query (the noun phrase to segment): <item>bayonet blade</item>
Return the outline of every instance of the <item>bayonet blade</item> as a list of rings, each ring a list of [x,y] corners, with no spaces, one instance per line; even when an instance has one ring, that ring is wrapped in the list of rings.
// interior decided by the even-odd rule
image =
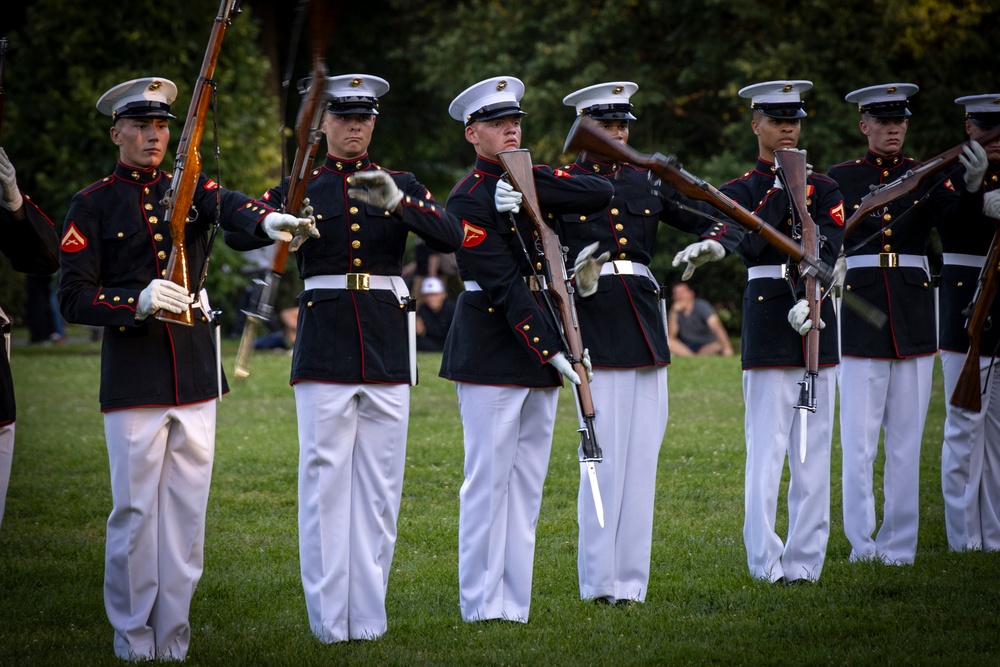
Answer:
[[[603,505],[596,472],[596,467],[593,461],[590,460],[580,461],[586,468],[589,479],[596,512],[599,524],[603,529],[604,526],[604,514]]]

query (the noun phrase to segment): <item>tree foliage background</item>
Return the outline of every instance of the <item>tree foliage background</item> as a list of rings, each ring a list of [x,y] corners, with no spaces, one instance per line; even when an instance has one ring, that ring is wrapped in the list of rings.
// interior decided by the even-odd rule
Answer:
[[[484,0],[371,0],[340,6],[328,56],[330,74],[364,72],[387,78],[392,88],[383,99],[371,157],[378,163],[414,172],[441,200],[474,160],[459,123],[446,115],[449,101],[474,82],[496,75],[516,76],[526,83],[523,147],[531,149],[534,160],[555,165],[573,159],[561,149],[574,112],[560,102],[567,93],[595,82],[623,79],[639,83],[631,142],[638,151],[677,154],[687,169],[717,185],[742,174],[757,157],[746,102],[736,92],[747,84],[780,78],[809,79],[815,87],[805,95],[808,112],[800,144],[818,170],[864,153],[865,144],[857,128],[858,112],[842,98],[854,88],[894,81],[916,82],[922,91],[914,98],[906,154],[925,159],[963,140],[962,109],[952,102],[957,96],[1000,91],[994,27],[1000,24],[1000,0],[776,0],[768,4],[710,0],[565,0],[559,2]],[[62,0],[29,0],[21,11],[5,9],[3,33],[11,36],[3,143],[14,161],[23,187],[60,223],[73,192],[110,171],[115,155],[94,105],[99,94],[117,82],[153,73],[171,78],[180,85],[179,117],[185,110],[218,5],[215,0],[191,0],[182,6],[144,0],[101,6]],[[243,0],[245,11],[227,32],[218,69],[223,185],[256,194],[279,175],[281,81],[294,52],[293,80],[308,74],[307,44],[291,49],[296,3],[285,0]],[[701,295],[722,306],[731,324],[738,323],[738,305],[745,274],[738,259],[729,258],[720,266],[701,268],[692,281]],[[653,268],[665,283],[680,278],[669,259],[691,239],[664,227]],[[288,99],[285,124],[294,125],[297,100]]]

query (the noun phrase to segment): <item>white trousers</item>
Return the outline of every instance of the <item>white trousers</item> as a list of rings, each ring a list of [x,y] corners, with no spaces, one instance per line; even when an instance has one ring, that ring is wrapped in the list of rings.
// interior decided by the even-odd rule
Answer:
[[[5,502],[9,484],[13,456],[15,436],[15,422],[4,426],[0,426],[0,527],[2,527],[2,522],[5,510]]]
[[[459,576],[460,610],[464,621],[495,619],[528,622],[531,592],[536,528],[539,516],[543,487],[550,455],[559,389],[535,389],[507,386],[482,385],[458,382],[456,386],[463,427],[465,456],[464,479],[460,492],[459,537]]]
[[[980,357],[980,374],[982,397],[982,411],[974,412],[950,405],[950,400],[967,355],[943,350],[940,352],[944,379],[946,414],[942,452],[942,483],[946,532],[950,549],[956,551],[977,549],[1000,550],[1000,365],[991,366],[991,357]]]
[[[842,484],[844,529],[852,548],[851,561],[877,558],[889,564],[913,564],[916,552],[919,517],[919,478],[921,442],[931,390],[934,356],[929,355],[901,360],[891,360],[845,356],[840,363],[840,422],[843,457]],[[884,428],[885,460],[883,479],[884,499],[883,520],[877,534],[873,537],[876,526],[873,478],[880,433]]]
[[[104,423],[110,466],[113,508],[108,521],[104,591],[107,615],[115,632],[114,647],[117,657],[132,660],[153,658],[184,659],[190,643],[189,607],[194,591],[202,574],[205,520],[215,446],[216,401],[177,407],[125,409],[105,412]]]
[[[648,586],[658,457],[668,418],[667,367],[661,366],[635,369],[596,369],[591,383],[598,443],[603,451],[603,461],[595,464],[605,515],[605,527],[598,523],[588,474],[582,465],[578,498],[578,523],[579,527],[578,570],[581,599],[603,598],[644,601]]]
[[[803,579],[817,581],[823,569],[830,530],[830,463],[833,417],[835,406],[835,369],[821,368],[815,383],[817,412],[796,410],[804,370],[799,368],[744,370],[745,432],[747,456],[745,475],[745,516],[743,532],[749,570],[753,577],[773,582],[783,578],[787,582]],[[788,536],[784,544],[776,532],[775,526],[779,489],[786,458],[790,475],[787,500],[788,514]],[[800,458],[800,439],[803,411],[805,415],[807,451],[805,463]]]
[[[316,382],[299,382],[294,385],[300,450],[298,484],[300,569],[311,631],[323,642],[378,638],[387,631],[385,599],[395,544],[405,462],[410,393],[409,385],[385,384],[336,384]]]

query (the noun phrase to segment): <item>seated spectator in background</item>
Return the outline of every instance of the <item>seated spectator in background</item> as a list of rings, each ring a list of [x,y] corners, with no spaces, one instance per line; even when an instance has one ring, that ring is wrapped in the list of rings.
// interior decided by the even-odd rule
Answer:
[[[280,309],[278,320],[275,324],[276,329],[256,338],[254,345],[256,350],[292,350],[295,341],[297,330],[298,306]]]
[[[668,343],[671,354],[678,356],[733,356],[733,350],[729,337],[721,321],[711,304],[704,300],[696,297],[695,293],[687,283],[680,282],[672,287],[672,302],[668,320]]]
[[[425,277],[436,277],[441,279],[444,283],[447,292],[449,280],[457,284],[458,271],[455,253],[444,253],[430,247],[422,239],[418,239],[415,244],[414,251],[414,260],[406,264],[403,268],[402,274],[410,289],[411,297],[420,300],[423,281]]]
[[[443,351],[445,339],[448,333],[455,311],[455,304],[447,295],[443,281],[436,277],[426,277],[421,284],[421,302],[417,309],[416,318],[417,349],[421,351]]]

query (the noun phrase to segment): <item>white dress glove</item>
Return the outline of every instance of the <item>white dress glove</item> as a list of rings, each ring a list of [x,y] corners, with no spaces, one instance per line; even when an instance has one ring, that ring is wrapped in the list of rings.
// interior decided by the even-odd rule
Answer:
[[[175,313],[183,313],[192,302],[192,295],[187,292],[184,287],[168,280],[160,279],[153,279],[149,285],[140,292],[136,309],[136,320],[143,320],[155,311],[161,309]]]
[[[983,211],[984,215],[991,217],[995,219],[1000,219],[1000,190],[994,190],[984,194],[984,200]]]
[[[978,192],[982,184],[983,178],[988,166],[988,159],[985,151],[978,142],[974,140],[970,140],[970,142],[964,146],[962,152],[959,156],[959,160],[965,169],[964,179],[968,192],[973,193]]]
[[[581,362],[585,369],[588,377],[588,382],[593,381],[593,370],[588,348],[585,348],[582,355]]]
[[[348,185],[363,187],[352,187],[348,189],[348,196],[362,201],[366,203],[392,212],[402,199],[403,195],[392,178],[387,172],[380,170],[371,171],[357,172],[347,178]]]
[[[725,256],[725,249],[719,242],[712,240],[703,240],[690,245],[675,255],[672,264],[675,268],[685,261],[687,265],[680,280],[686,281],[692,276],[696,268],[708,262],[722,260]]]
[[[498,180],[497,187],[495,193],[495,206],[497,211],[502,213],[510,211],[516,214],[519,212],[522,199],[522,193],[514,189],[512,185],[503,180]]]
[[[549,362],[559,372],[575,385],[581,385],[581,380],[579,376],[573,369],[571,364],[562,352],[560,352],[551,358]]]
[[[269,238],[277,241],[290,242],[294,235],[310,236],[316,238],[320,236],[316,228],[314,220],[310,218],[298,218],[290,214],[273,212],[263,218],[262,225]]]
[[[575,273],[577,293],[582,297],[588,297],[596,293],[602,265],[610,259],[610,252],[606,252],[595,258],[593,256],[599,246],[599,242],[594,242],[581,250],[575,261]]]
[[[813,323],[809,316],[809,305],[807,299],[800,299],[790,310],[788,314],[788,320],[791,325],[799,334],[803,336],[807,335],[812,328]],[[817,327],[821,330],[825,328],[825,323],[821,319]]]
[[[0,205],[12,212],[16,211],[22,207],[23,200],[16,182],[16,173],[14,167],[1,146],[0,148],[0,189],[2,189],[2,197],[0,197]]]

